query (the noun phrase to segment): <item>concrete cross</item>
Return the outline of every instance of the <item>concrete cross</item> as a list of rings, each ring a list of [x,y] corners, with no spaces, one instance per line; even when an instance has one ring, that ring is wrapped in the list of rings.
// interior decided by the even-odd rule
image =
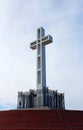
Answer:
[[[37,83],[36,81],[37,85],[36,83],[37,87],[37,90],[41,89],[46,88],[46,68],[45,53],[45,45],[50,44],[48,43],[52,43],[53,39],[52,40],[52,36],[49,35],[45,36],[45,31],[43,27],[41,27],[37,29],[37,40],[34,41],[30,43],[30,48],[34,50],[35,49],[37,49]]]

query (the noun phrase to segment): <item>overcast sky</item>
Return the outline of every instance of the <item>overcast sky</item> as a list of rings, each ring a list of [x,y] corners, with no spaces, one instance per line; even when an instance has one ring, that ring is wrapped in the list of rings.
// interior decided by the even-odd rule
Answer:
[[[50,33],[53,37],[53,43],[46,46],[46,70],[47,85],[51,89],[58,90],[58,92],[65,92],[65,97],[66,109],[78,109],[83,110],[83,0],[0,0],[0,109],[12,109],[16,108],[17,104],[17,97],[18,91],[27,91],[30,89],[36,89],[36,50],[30,50],[30,42],[36,40],[37,36],[36,37],[37,30],[40,26],[44,27],[46,31],[46,35]]]

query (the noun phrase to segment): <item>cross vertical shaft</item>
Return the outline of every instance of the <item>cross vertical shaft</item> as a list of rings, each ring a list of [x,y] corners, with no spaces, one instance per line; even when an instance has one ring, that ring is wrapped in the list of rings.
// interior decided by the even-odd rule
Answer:
[[[38,38],[37,43],[37,89],[41,89],[46,87],[46,70],[45,57],[45,45],[42,44],[42,39],[41,38],[45,36],[45,32],[43,28],[42,27],[38,29],[37,32],[37,40]]]
[[[35,49],[37,49],[37,83],[36,81],[37,90],[46,88],[46,65],[45,60],[46,62],[45,57],[45,45],[46,45],[52,42],[52,37],[49,35],[45,36],[45,32],[44,28],[41,27],[37,29],[37,40],[33,42],[30,44],[30,48],[34,50]]]

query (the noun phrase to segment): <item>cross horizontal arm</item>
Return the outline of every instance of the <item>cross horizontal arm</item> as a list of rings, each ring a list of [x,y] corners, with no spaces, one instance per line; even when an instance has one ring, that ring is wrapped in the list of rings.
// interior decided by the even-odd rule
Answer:
[[[34,50],[35,49],[36,49],[37,42],[41,42],[42,44],[46,45],[53,42],[53,39],[51,35],[46,35],[48,36],[42,37],[40,38],[35,41],[34,41],[30,43],[30,48]]]
[[[53,39],[51,35],[48,35],[42,38],[42,44],[46,45],[53,42]]]
[[[36,41],[34,41],[30,43],[30,48],[34,50],[35,48],[36,50]]]

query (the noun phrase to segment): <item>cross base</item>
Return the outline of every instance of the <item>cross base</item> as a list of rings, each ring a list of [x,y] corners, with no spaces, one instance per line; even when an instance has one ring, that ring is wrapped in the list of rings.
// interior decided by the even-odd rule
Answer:
[[[64,95],[63,93],[59,93],[56,91],[51,90],[47,88],[45,89],[35,90],[31,90],[27,92],[19,92],[18,95],[18,109],[40,109],[44,108],[53,109],[65,109],[64,100]]]

